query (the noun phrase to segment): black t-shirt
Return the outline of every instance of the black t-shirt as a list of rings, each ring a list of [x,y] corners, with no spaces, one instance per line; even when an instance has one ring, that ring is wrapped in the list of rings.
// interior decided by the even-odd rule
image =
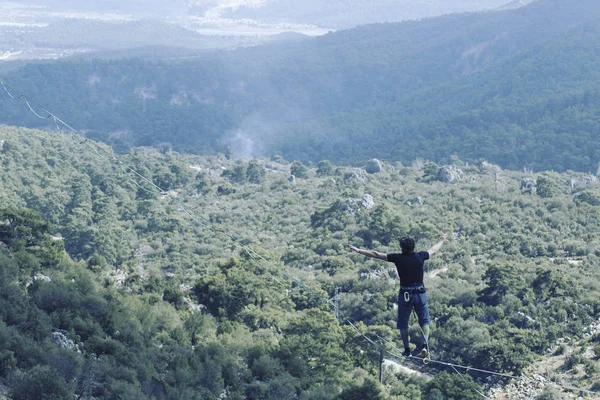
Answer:
[[[408,287],[423,284],[424,268],[424,261],[428,260],[430,256],[428,252],[414,252],[409,255],[405,255],[399,253],[387,254],[387,261],[395,263],[400,281],[401,286]]]

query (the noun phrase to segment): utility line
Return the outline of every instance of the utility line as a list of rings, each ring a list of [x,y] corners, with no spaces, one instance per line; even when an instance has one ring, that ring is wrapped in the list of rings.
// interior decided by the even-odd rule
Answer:
[[[143,187],[137,180],[130,180],[138,187],[152,194],[166,195],[194,222],[204,228],[225,234],[233,243],[238,243],[251,259],[260,265],[267,265],[273,268],[299,286],[307,290],[324,303],[329,304],[336,312],[345,314],[336,303],[325,297],[285,270],[256,252],[249,247],[238,242],[236,237],[226,230],[216,227],[204,217],[197,216],[186,208],[181,200],[174,196],[170,191],[166,191],[144,176],[132,167],[128,166],[120,159],[92,141],[84,137],[80,132],[46,109],[42,109],[48,115],[44,116],[36,112],[25,94],[14,96],[8,88],[17,89],[0,78],[0,84],[9,97],[15,100],[23,100],[32,114],[41,120],[53,119],[58,131],[62,132],[58,124],[62,125],[74,134],[84,139],[78,145],[87,144],[97,156],[115,163],[126,173],[133,174],[143,182],[149,185],[153,190]],[[422,358],[411,355],[405,356],[386,349],[365,334],[356,326],[356,322],[344,315],[343,320],[368,342],[383,352],[397,359],[415,359],[421,361],[425,364],[435,364],[452,368],[464,381],[468,382],[457,369],[462,369],[467,372],[473,371],[493,376],[498,376],[513,379],[520,379],[513,375],[456,364],[428,358]],[[598,392],[555,384],[557,386],[569,390],[592,394],[600,394]],[[396,351],[400,351],[393,343],[375,334],[380,340],[389,345]],[[478,390],[479,394],[487,400],[487,396]]]

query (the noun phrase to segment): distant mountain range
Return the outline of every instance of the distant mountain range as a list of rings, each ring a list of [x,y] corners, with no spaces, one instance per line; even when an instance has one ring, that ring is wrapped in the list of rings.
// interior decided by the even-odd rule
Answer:
[[[497,8],[496,10],[506,10],[520,8],[534,2],[535,0],[516,0]]]
[[[308,24],[326,28],[347,28],[370,23],[387,22],[395,22],[412,19],[418,19],[452,13],[460,13],[496,9],[505,5],[509,0],[403,0],[378,0],[366,2],[361,0],[333,0],[329,1],[311,0],[302,1],[288,0],[179,0],[172,1],[160,0],[134,0],[125,2],[113,0],[85,1],[63,0],[31,0],[28,4],[42,5],[53,9],[103,12],[130,13],[138,16],[179,17],[186,15],[203,17],[209,20],[226,19],[235,21],[250,19],[259,23]],[[532,0],[522,0],[511,3],[511,8],[529,3]]]
[[[325,2],[318,0],[297,1],[293,0],[268,0],[256,4],[242,5],[228,8],[225,15],[231,18],[248,18],[278,22],[290,22],[314,24],[322,27],[339,28],[347,28],[370,23],[393,22],[437,16],[445,14],[469,12],[495,9],[504,5],[507,0],[456,0],[450,1],[438,0],[416,1],[381,0],[367,2],[362,0],[333,0]]]

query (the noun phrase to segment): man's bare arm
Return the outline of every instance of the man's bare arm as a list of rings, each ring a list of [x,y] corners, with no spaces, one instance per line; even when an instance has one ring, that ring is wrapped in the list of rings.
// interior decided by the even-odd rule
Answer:
[[[349,246],[351,250],[363,255],[378,259],[385,261],[387,261],[387,254],[375,251],[369,250],[360,249],[352,245],[349,245]]]
[[[444,233],[441,240],[436,244],[429,249],[428,252],[430,257],[432,256],[440,250],[447,237],[447,235],[448,234]]]

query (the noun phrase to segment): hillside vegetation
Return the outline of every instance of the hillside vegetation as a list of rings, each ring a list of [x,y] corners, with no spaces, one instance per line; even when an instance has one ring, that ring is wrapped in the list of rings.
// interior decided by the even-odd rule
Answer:
[[[77,128],[89,131],[90,137],[112,144],[119,149],[169,142],[176,150],[210,155],[230,145],[238,155],[272,155],[280,150],[285,158],[316,162],[323,159],[351,165],[364,163],[375,154],[386,161],[409,163],[418,157],[441,163],[450,162],[446,155],[453,154],[473,164],[481,156],[505,168],[518,169],[595,172],[600,158],[598,143],[598,56],[600,2],[593,0],[578,1],[576,7],[566,0],[540,0],[520,9],[490,13],[454,15],[396,24],[378,24],[332,33],[322,37],[223,52],[202,53],[192,60],[158,63],[144,60],[74,61],[28,65],[4,77],[29,95],[34,103],[74,122]],[[1,99],[4,123],[40,127],[48,123],[31,116],[26,107]],[[247,145],[233,148],[243,138]]]
[[[528,174],[503,170],[482,160],[468,165],[457,158],[446,168],[416,160],[413,166],[371,163],[371,175],[360,168],[338,167],[325,160],[312,167],[279,159],[232,160],[224,155],[200,157],[142,148],[121,157],[122,164],[111,162],[110,150],[68,135],[2,126],[0,130],[0,250],[2,277],[0,289],[1,381],[14,399],[65,398],[74,394],[83,398],[215,399],[224,394],[234,399],[348,399],[481,398],[475,390],[501,384],[476,374],[466,378],[430,367],[431,381],[387,373],[382,386],[373,381],[380,361],[379,351],[344,322],[349,317],[367,337],[397,341],[394,308],[398,287],[394,266],[348,252],[348,243],[391,253],[400,237],[408,233],[418,240],[418,249],[426,249],[448,231],[451,239],[428,265],[427,282],[433,319],[431,346],[435,358],[475,367],[518,374],[559,348],[556,342],[586,338],[592,351],[579,353],[556,367],[556,374],[577,367],[582,377],[570,385],[599,391],[597,336],[589,337],[589,326],[600,317],[600,217],[600,187],[595,176],[571,172]],[[140,178],[122,171],[131,166],[169,193],[158,194]],[[338,321],[325,301],[334,297],[337,287],[342,318]],[[310,290],[286,278],[281,271],[299,278]],[[418,326],[411,325],[411,337],[418,344]],[[199,223],[181,211],[183,205]]]

